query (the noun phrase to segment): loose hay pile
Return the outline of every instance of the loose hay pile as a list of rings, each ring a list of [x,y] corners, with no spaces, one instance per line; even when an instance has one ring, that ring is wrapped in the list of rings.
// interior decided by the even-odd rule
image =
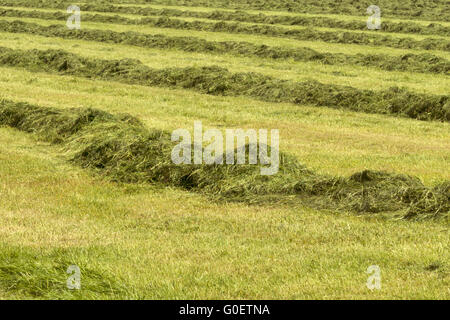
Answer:
[[[216,199],[252,203],[298,201],[313,207],[341,211],[350,211],[358,213],[388,213],[405,218],[424,219],[428,218],[448,219],[450,208],[450,180],[432,188],[424,186],[419,179],[411,176],[366,170],[354,174],[347,178],[320,175],[306,168],[293,157],[285,154],[281,154],[279,173],[273,176],[260,176],[260,165],[174,165],[171,160],[171,151],[174,144],[170,139],[170,133],[158,130],[145,128],[138,119],[128,115],[114,115],[95,109],[71,109],[61,110],[2,100],[0,104],[0,124],[16,128],[34,134],[41,139],[61,146],[69,153],[71,161],[85,168],[89,168],[116,181],[131,183],[159,183],[201,193]]]

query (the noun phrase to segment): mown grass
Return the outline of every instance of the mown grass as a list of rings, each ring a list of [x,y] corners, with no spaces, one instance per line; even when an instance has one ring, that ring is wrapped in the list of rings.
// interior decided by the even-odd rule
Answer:
[[[300,13],[296,12],[261,10],[237,10],[224,8],[202,7],[191,7],[171,5],[145,4],[135,4],[131,3],[113,4],[87,2],[77,2],[83,11],[91,11],[114,15],[120,13],[124,16],[132,17],[140,14],[145,15],[164,15],[194,17],[208,17],[206,18],[219,17],[222,19],[226,17],[243,19],[245,17],[250,17],[254,19],[273,21],[294,21],[313,21],[320,24],[320,19],[324,19],[332,24],[327,27],[334,27],[333,22],[346,25],[349,23],[353,24],[359,22],[366,26],[366,22],[368,17],[364,12],[359,15],[353,15],[324,13],[316,14],[309,12]],[[426,30],[422,27],[427,27],[427,32],[434,33],[433,28],[437,32],[442,27],[446,28],[450,26],[450,22],[446,21],[418,20],[402,18],[382,17],[383,24],[387,24],[392,26],[409,24],[409,28],[415,29],[413,33],[420,33],[416,27],[420,30]],[[41,2],[39,6],[33,1],[1,0],[0,5],[6,8],[10,8],[46,11],[50,11],[53,9],[67,9],[68,3],[61,2]],[[259,15],[259,19],[254,17]]]
[[[67,76],[59,76],[42,73],[32,73],[21,70],[2,68],[1,85],[1,98],[25,101],[40,105],[59,107],[93,107],[115,113],[129,113],[140,118],[148,126],[170,131],[176,128],[192,128],[194,120],[203,120],[205,127],[277,128],[281,130],[281,150],[294,154],[306,165],[318,172],[336,175],[347,174],[368,169],[394,171],[418,176],[428,184],[435,184],[450,178],[448,170],[443,170],[448,162],[449,136],[448,123],[431,123],[384,116],[303,106],[294,106],[290,104],[278,104],[266,103],[246,98],[208,96],[183,90],[171,90],[84,79]]]
[[[147,17],[140,20],[123,17],[97,14],[94,15],[86,14],[84,19],[88,21],[109,22],[129,25],[143,25],[154,27],[199,31],[218,32],[225,32],[234,34],[265,35],[297,40],[311,40],[322,41],[328,43],[337,43],[360,44],[371,46],[383,46],[397,48],[409,48],[427,50],[437,50],[450,51],[450,41],[444,37],[426,37],[414,34],[406,36],[398,33],[368,32],[364,30],[358,31],[350,31],[341,29],[301,27],[295,26],[286,26],[218,21],[214,22],[209,20],[169,18],[170,17]],[[62,11],[51,12],[3,10],[1,15],[16,17],[27,17],[45,19],[67,20],[66,16]]]
[[[438,120],[446,122],[450,120],[450,105],[449,96],[445,95],[441,96],[414,93],[401,88],[395,87],[382,91],[361,90],[350,87],[322,83],[315,81],[295,82],[283,80],[255,73],[232,73],[225,69],[218,66],[204,67],[153,69],[148,67],[137,61],[128,59],[114,60],[92,59],[84,58],[62,50],[33,50],[25,51],[0,48],[0,62],[7,66],[22,67],[32,71],[41,70],[62,75],[69,74],[83,77],[100,79],[149,86],[157,86],[190,89],[206,94],[229,96],[245,96],[269,102],[288,102],[296,104],[305,104],[372,113],[386,114],[428,121]]]
[[[280,153],[279,173],[277,168],[274,176],[262,177],[260,170],[264,165],[175,165],[171,159],[171,154],[174,144],[171,140],[169,132],[143,126],[139,119],[125,115],[113,115],[97,109],[58,109],[5,100],[0,102],[0,124],[12,127],[35,135],[41,140],[62,146],[72,162],[101,174],[117,182],[136,183],[158,183],[204,194],[214,199],[251,203],[271,203],[287,201],[300,202],[309,206],[339,211],[350,211],[359,214],[383,214],[395,212],[398,217],[409,219],[438,219],[449,220],[450,180],[431,188],[425,187],[417,178],[400,174],[368,170],[353,173],[350,177],[334,177],[320,175],[306,168],[298,160],[283,152]],[[232,153],[232,158],[236,157],[233,150],[225,150]],[[246,150],[257,145],[246,145]],[[260,154],[259,161],[263,161]]]
[[[450,299],[449,236],[448,221],[390,221],[371,216],[356,216],[346,211],[317,211],[300,205],[215,203],[205,196],[162,185],[113,183],[67,162],[67,155],[61,149],[9,128],[0,129],[0,299],[229,299],[327,299]],[[429,122],[282,103],[268,103],[241,97],[208,96],[188,91],[132,85],[0,67],[0,98],[66,109],[93,107],[116,114],[126,112],[140,118],[146,126],[171,131],[176,128],[192,129],[193,120],[202,120],[205,128],[279,128],[281,133],[281,150],[294,154],[298,160],[318,173],[343,176],[366,169],[385,170],[418,176],[428,187],[450,179],[448,170],[450,142],[448,123]],[[237,57],[140,48],[122,45],[2,33],[4,46],[16,49],[60,49],[64,46],[83,56],[104,59],[137,58],[150,67],[171,66],[194,66],[221,63],[232,71],[254,71],[285,79],[322,78],[321,82],[351,84],[358,88],[379,89],[397,81],[415,92],[448,94],[448,77],[428,74],[385,72],[375,69]],[[294,48],[307,46],[323,52],[342,52],[349,54],[386,53],[397,56],[422,51],[292,40],[272,37],[154,28],[82,22],[84,27],[118,31],[131,30],[154,34],[187,35],[217,41],[241,39],[255,43]],[[82,270],[82,291],[70,291],[65,288],[66,270],[69,264],[78,264]],[[366,288],[367,266],[378,264],[382,271],[382,290],[372,292]],[[180,7],[188,10],[211,11],[216,8]],[[24,19],[46,25],[62,22]],[[449,59],[448,53],[434,50],[435,55]],[[338,15],[343,21],[355,17]],[[370,88],[370,75],[377,79]],[[296,15],[279,11],[276,15]],[[422,25],[426,21],[412,20]]]
[[[63,49],[84,57],[110,59],[120,59],[125,56],[135,59],[152,68],[185,67],[221,65],[232,72],[254,72],[281,79],[297,81],[314,80],[329,84],[336,83],[362,89],[383,90],[395,86],[404,87],[416,92],[442,95],[447,94],[450,83],[449,77],[435,74],[398,72],[394,71],[387,72],[374,68],[369,68],[354,66],[336,66],[310,62],[310,63],[295,61],[288,59],[274,60],[252,57],[254,58],[238,57],[228,54],[193,53],[176,50],[141,48],[133,46],[105,43],[92,41],[51,38],[28,34],[22,34],[0,33],[0,46],[16,49],[28,50],[36,48],[44,49]]]
[[[408,22],[400,25],[390,25],[383,20],[382,29],[375,31],[367,29],[366,21],[355,21],[345,22],[324,17],[315,17],[291,19],[287,20],[286,16],[276,16],[253,15],[238,11],[232,14],[221,11],[215,11],[208,15],[193,11],[159,10],[130,13],[124,9],[111,13],[106,9],[98,11],[96,5],[81,8],[83,15],[83,21],[115,23],[129,25],[144,25],[157,27],[220,32],[258,34],[301,40],[306,37],[305,32],[309,33],[316,32],[312,38],[328,42],[335,42],[325,35],[329,33],[352,31],[348,34],[349,38],[353,37],[352,44],[359,40],[360,44],[380,45],[390,46],[394,45],[394,40],[401,38],[420,41],[428,39],[430,49],[441,47],[445,49],[444,43],[448,41],[450,34],[450,29],[438,24],[431,24],[425,27]],[[66,8],[63,10],[8,7],[2,7],[0,2],[1,15],[7,17],[17,17],[56,20],[67,20]],[[418,42],[411,46],[423,48]],[[439,40],[440,44],[430,39]],[[432,32],[436,29],[436,34]],[[399,43],[394,46],[402,45]]]
[[[215,10],[210,12],[177,10],[173,8],[133,7],[121,6],[98,6],[94,5],[86,7],[85,3],[82,7],[84,11],[96,11],[108,13],[112,12],[137,15],[154,16],[185,17],[198,18],[211,20],[248,22],[253,23],[277,24],[289,26],[308,26],[354,30],[367,31],[366,19],[344,19],[335,17],[302,15],[293,16],[258,13],[253,13],[238,11],[231,12]],[[411,21],[394,22],[394,21],[384,19],[380,29],[384,32],[450,36],[450,28],[442,24],[436,23],[422,24]]]
[[[323,213],[301,207],[279,208],[212,204],[201,197],[186,192],[142,186],[116,185],[101,181],[65,163],[58,155],[58,149],[34,141],[31,137],[10,129],[0,129],[1,185],[0,233],[4,244],[0,248],[2,257],[10,257],[0,263],[4,272],[16,268],[24,270],[24,274],[16,273],[8,282],[17,286],[2,288],[4,298],[145,298],[162,299],[267,298],[306,299],[323,298],[426,299],[435,298],[448,299],[449,295],[448,228],[438,223],[389,221]],[[64,288],[67,264],[78,264],[82,272],[82,291],[74,292]],[[378,264],[382,271],[382,290],[371,292],[365,285],[368,276],[365,272],[368,266]],[[117,294],[105,294],[105,283]],[[46,285],[49,275],[54,282],[52,286]],[[45,285],[30,287],[36,283]]]
[[[368,16],[364,11],[361,14],[353,15],[342,13],[323,13],[301,12],[276,11],[266,10],[253,10],[249,9],[243,10],[239,10],[223,8],[205,7],[191,7],[171,5],[151,4],[143,4],[124,3],[120,4],[114,4],[115,7],[153,8],[161,10],[166,9],[185,11],[190,11],[206,13],[210,13],[219,11],[230,12],[244,12],[249,14],[258,15],[260,14],[270,16],[291,17],[289,18],[298,17],[307,17],[305,18],[323,17],[347,22],[356,20],[366,22],[368,17]],[[426,26],[433,23],[437,23],[443,26],[450,26],[450,22],[442,20],[438,22],[434,20],[414,19],[414,17],[410,17],[410,19],[398,17],[386,17],[382,15],[382,21],[398,23],[401,22],[417,24],[422,26]],[[2,0],[2,2],[7,2],[11,3],[10,0]],[[32,3],[28,2],[26,3],[32,7],[33,7]],[[80,5],[87,4],[80,2]]]
[[[213,32],[164,28],[159,28],[144,26],[109,24],[94,22],[84,22],[83,28],[88,29],[94,29],[119,32],[135,32],[153,35],[161,34],[172,37],[179,37],[188,36],[203,39],[209,41],[247,41],[257,45],[280,46],[286,48],[292,48],[307,47],[322,52],[329,52],[349,54],[366,54],[369,52],[375,54],[389,53],[391,55],[400,55],[408,53],[417,54],[432,54],[439,57],[450,59],[450,55],[447,51],[433,50],[428,50],[401,48],[392,48],[380,46],[369,46],[358,44],[343,44],[329,43],[318,41],[303,41],[292,39],[286,39],[261,35],[237,34],[232,34],[224,32]],[[43,26],[60,25],[65,25],[60,20],[47,20],[32,18],[21,18],[20,21],[30,23],[36,23]],[[9,21],[15,21],[19,19],[15,18],[2,17],[0,20]]]
[[[330,0],[318,2],[316,1],[311,1],[299,3],[294,0],[282,0],[284,1],[272,0],[260,1],[256,2],[251,0],[241,1],[230,0],[226,1],[184,0],[180,1],[174,0],[153,0],[150,4],[155,5],[195,7],[223,8],[244,10],[276,10],[284,13],[288,12],[315,13],[333,13],[358,15],[365,15],[367,7],[373,4],[369,1],[361,1],[356,4],[349,0],[337,2]],[[377,3],[382,9],[385,16],[420,19],[426,19],[447,21],[448,13],[445,1],[438,1],[440,2],[426,0],[419,4],[410,0],[404,0],[393,3],[388,0],[382,0]],[[45,7],[49,4],[53,6],[67,6],[70,2],[62,0],[49,0],[45,1],[31,1],[30,6]],[[107,3],[120,4],[125,4],[130,6],[146,4],[149,1],[137,0],[133,1],[125,0],[115,0]],[[103,4],[103,1],[90,1],[95,4]]]
[[[132,32],[116,32],[107,30],[89,29],[76,32],[72,32],[61,25],[44,26],[33,23],[26,23],[16,20],[9,22],[0,20],[0,30],[5,32],[14,33],[30,34],[67,39],[75,39],[131,45],[145,48],[172,49],[182,50],[186,52],[192,52],[212,54],[224,54],[254,58],[265,58],[277,61],[290,60],[301,62],[313,62],[318,64],[372,67],[388,71],[404,71],[441,74],[448,74],[450,70],[450,62],[446,59],[430,54],[406,54],[399,56],[392,56],[384,54],[352,55],[328,53],[321,53],[306,47],[294,49],[279,47],[271,47],[264,45],[258,45],[248,42],[224,41],[218,42],[192,37],[170,37],[160,34],[155,35]]]

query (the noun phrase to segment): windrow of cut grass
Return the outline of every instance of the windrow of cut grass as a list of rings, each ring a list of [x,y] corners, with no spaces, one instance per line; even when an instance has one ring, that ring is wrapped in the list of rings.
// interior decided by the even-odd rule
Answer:
[[[306,47],[298,48],[289,48],[260,45],[242,41],[210,41],[194,37],[173,37],[160,34],[154,35],[135,32],[121,32],[93,29],[70,30],[61,25],[44,26],[34,23],[19,21],[8,21],[0,20],[0,32],[23,33],[49,37],[57,37],[67,39],[74,39],[103,42],[137,46],[146,48],[169,49],[181,50],[187,52],[192,52],[216,54],[231,54],[246,57],[257,57],[277,60],[284,59],[291,59],[304,62],[318,62],[329,65],[354,65],[377,68],[388,71],[402,71],[426,73],[435,73],[450,74],[450,63],[447,59],[426,53],[420,54],[409,53],[398,56],[383,54],[358,54],[354,55],[338,53],[322,53]]]
[[[300,2],[296,0],[187,0],[114,0],[110,1],[100,0],[91,0],[90,2],[96,4],[148,4],[153,4],[169,6],[185,6],[198,7],[221,8],[243,10],[268,10],[283,11],[303,13],[328,13],[335,14],[335,13],[359,16],[366,14],[366,9],[374,3],[369,0],[343,0],[339,1],[331,0],[324,0],[320,1],[312,0],[304,0]],[[447,0],[399,0],[395,1],[389,0],[378,0],[376,4],[381,8],[383,16],[392,17],[397,17],[443,21],[450,21],[450,14]],[[73,4],[66,0],[26,0],[30,3],[37,7],[44,7],[50,4],[56,5],[61,4],[68,5]]]
[[[171,160],[171,151],[174,145],[168,132],[144,127],[138,119],[128,115],[114,115],[95,109],[55,109],[3,100],[0,103],[0,124],[16,128],[22,131],[32,133],[42,140],[61,145],[73,163],[95,171],[115,181],[130,183],[157,183],[201,193],[217,200],[257,203],[295,201],[314,207],[336,211],[349,211],[361,214],[376,213],[405,218],[424,219],[431,218],[448,220],[450,207],[450,180],[431,188],[424,186],[418,178],[405,175],[366,170],[345,178],[320,175],[306,168],[292,156],[280,153],[280,171],[272,176],[260,176],[260,165],[175,165]],[[245,145],[246,151],[253,146]]]
[[[131,6],[116,5],[101,3],[84,3],[80,5],[84,17],[86,17],[86,12],[91,11],[109,13],[117,13],[149,16],[184,17],[228,21],[234,21],[267,24],[278,24],[292,26],[335,28],[351,30],[367,30],[367,26],[366,21],[353,19],[349,21],[336,18],[315,16],[270,15],[262,13],[258,14],[241,11],[227,11],[221,10],[207,11],[184,10],[169,8],[162,8]],[[416,23],[410,21],[404,22],[387,21],[383,19],[380,31],[384,32],[450,36],[450,27],[437,23],[430,23],[427,25]],[[16,1],[0,0],[0,6],[12,6],[34,8],[35,4],[29,1]],[[67,9],[67,3],[61,3],[49,2],[45,4],[45,9]]]
[[[373,68],[345,65],[327,65],[320,63],[294,61],[290,59],[284,60],[272,60],[254,57],[241,57],[228,54],[220,55],[151,48],[143,48],[119,44],[71,39],[53,38],[49,39],[38,35],[5,33],[0,32],[0,47],[5,47],[13,49],[28,50],[36,49],[43,50],[51,49],[56,50],[65,50],[84,57],[97,58],[110,60],[126,58],[138,60],[147,66],[158,69],[165,68],[199,66],[211,66],[218,65],[232,72],[255,72],[280,79],[301,82],[307,80],[314,80],[324,83],[345,85],[360,89],[377,90],[388,89],[393,86],[403,87],[414,92],[441,95],[447,95],[450,84],[450,78],[444,74],[423,73],[387,72]]]
[[[417,40],[412,38],[387,35],[379,35],[375,33],[361,32],[360,33],[343,31],[321,31],[313,28],[291,29],[277,26],[258,24],[253,24],[219,21],[221,22],[198,21],[188,21],[180,19],[174,19],[166,17],[147,17],[139,19],[131,19],[126,17],[96,14],[83,14],[83,20],[86,21],[109,23],[132,24],[144,25],[161,28],[165,28],[214,32],[222,32],[239,34],[260,35],[285,38],[306,41],[312,40],[331,43],[348,44],[355,44],[375,46],[382,46],[405,49],[437,50],[450,51],[450,41],[443,38],[428,38],[421,40]],[[44,19],[54,19],[67,20],[67,13],[61,12],[51,12],[4,9],[0,11],[0,16],[15,17],[22,17]]]
[[[16,50],[0,46],[0,63],[7,66],[22,67],[32,71],[41,71],[114,81],[147,86],[157,86],[195,90],[205,94],[229,96],[246,96],[264,101],[275,102],[286,102],[345,109],[361,112],[387,114],[408,117],[421,120],[431,120],[450,121],[450,100],[448,95],[433,95],[413,93],[405,89],[394,87],[387,90],[374,91],[330,84],[325,84],[315,81],[296,82],[287,80],[282,80],[256,73],[231,73],[227,69],[216,66],[156,69],[151,68],[136,60],[127,59],[115,60],[106,60],[82,57],[62,50]]]

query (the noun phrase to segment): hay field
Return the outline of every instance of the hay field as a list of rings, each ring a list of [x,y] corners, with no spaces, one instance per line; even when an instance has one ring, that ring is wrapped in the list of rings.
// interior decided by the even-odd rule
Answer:
[[[447,1],[377,1],[382,13],[381,30],[369,30],[366,26],[368,1],[344,1],[244,0],[128,0],[72,2],[61,0],[0,0],[0,299],[450,299],[450,94],[450,14]],[[192,132],[196,121],[201,121],[205,129],[279,129],[280,168],[274,176],[261,176],[260,165],[176,165],[171,159],[171,132],[182,127]],[[73,264],[81,269],[81,290],[67,288],[67,268]],[[70,4],[81,7],[81,29],[69,29],[66,24]],[[381,269],[381,289],[369,290],[367,267],[375,265]]]

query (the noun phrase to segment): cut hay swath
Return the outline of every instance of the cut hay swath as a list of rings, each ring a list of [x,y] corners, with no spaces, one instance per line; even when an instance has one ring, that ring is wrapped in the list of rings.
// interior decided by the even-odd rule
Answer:
[[[52,72],[64,75],[74,75],[83,77],[117,81],[132,84],[189,89],[207,94],[229,96],[246,96],[269,102],[288,102],[296,104],[307,104],[317,106],[325,106],[362,112],[384,114],[407,117],[422,120],[431,120],[450,121],[450,100],[448,95],[444,96],[414,93],[404,89],[394,87],[387,90],[379,91],[364,90],[342,85],[325,84],[315,81],[296,82],[287,80],[281,80],[268,76],[256,73],[231,73],[227,69],[216,66],[202,67],[155,69],[146,66],[139,61],[127,59],[117,60],[107,60],[87,58],[61,50],[32,50],[24,51],[0,47],[0,63],[7,66],[23,67],[33,71],[41,71]]]
[[[166,17],[148,17],[140,19],[131,19],[126,17],[94,14],[83,14],[83,20],[87,21],[107,23],[114,23],[134,25],[144,25],[152,27],[213,32],[222,32],[238,34],[256,35],[285,38],[289,39],[305,41],[321,41],[330,43],[347,44],[355,44],[371,46],[381,46],[397,48],[450,51],[450,41],[445,38],[428,38],[421,40],[417,40],[411,37],[386,35],[344,31],[340,30],[332,31],[322,31],[311,27],[298,29],[289,28],[263,24],[253,24],[219,21],[220,22],[201,21],[203,20],[189,21]],[[62,12],[25,11],[13,10],[1,10],[0,15],[8,17],[21,17],[45,19],[56,19],[67,20],[66,14]]]
[[[296,0],[266,0],[262,1],[248,0],[136,0],[114,0],[110,1],[102,0],[97,0],[90,4],[82,3],[91,9],[91,5],[102,7],[114,5],[129,4],[142,5],[146,4],[194,7],[203,7],[222,8],[240,10],[245,10],[250,9],[255,10],[284,11],[300,13],[317,14],[344,14],[358,16],[365,12],[366,8],[374,3],[369,0],[356,1],[348,0],[337,1],[333,0],[304,0],[300,1]],[[426,3],[420,5],[416,5],[417,1],[411,0],[391,1],[393,0],[378,0],[377,5],[383,8],[384,15],[387,17],[400,17],[409,19],[413,17],[416,19],[442,21],[450,21],[450,14],[447,7],[434,4],[438,1],[423,1]],[[61,0],[2,0],[1,5],[7,5],[42,8],[66,8],[73,3],[73,1]],[[133,8],[136,6],[126,6]]]
[[[300,202],[317,208],[341,211],[350,211],[361,214],[388,213],[397,217],[420,219],[448,219],[450,207],[450,180],[431,188],[424,186],[418,178],[406,175],[367,170],[353,174],[349,177],[335,177],[320,175],[308,169],[291,156],[283,153],[280,156],[280,172],[273,176],[260,176],[260,165],[175,165],[171,159],[171,151],[174,145],[168,132],[144,127],[137,118],[127,115],[114,115],[95,109],[56,109],[3,100],[0,104],[0,123],[35,135],[42,140],[60,145],[69,154],[70,160],[84,168],[89,168],[115,181],[130,183],[159,183],[163,185],[177,187],[200,193],[212,198],[224,201],[238,201],[252,204],[286,202]]]
[[[0,299],[324,299],[448,299],[450,252],[448,248],[450,213],[450,177],[447,167],[450,145],[450,96],[446,89],[450,80],[450,10],[445,0],[276,0],[0,0],[0,147]],[[381,6],[382,29],[371,30],[368,5]],[[382,291],[370,285],[374,269],[382,273]]]
[[[384,54],[359,54],[353,55],[338,53],[319,52],[308,47],[296,48],[279,47],[264,45],[259,45],[248,42],[238,41],[211,41],[194,37],[174,37],[161,34],[156,35],[134,32],[116,32],[108,30],[87,29],[77,30],[69,30],[63,25],[44,26],[36,23],[29,23],[18,20],[12,21],[0,21],[0,32],[31,34],[48,37],[59,37],[65,39],[75,39],[102,42],[109,42],[117,44],[130,45],[146,48],[169,49],[181,50],[187,52],[193,52],[213,54],[228,54],[246,57],[255,57],[279,60],[293,59],[297,61],[322,63],[328,65],[354,65],[377,68],[388,71],[402,71],[426,73],[450,74],[450,60],[428,53],[421,53],[417,54],[409,53],[397,56],[392,56]]]
[[[84,3],[79,5],[83,12],[95,12],[129,14],[140,16],[154,16],[175,17],[194,18],[227,21],[233,21],[255,23],[267,24],[271,25],[276,24],[292,26],[318,27],[343,29],[350,30],[364,30],[366,27],[366,22],[364,18],[351,20],[345,20],[323,16],[295,15],[282,15],[258,13],[251,13],[239,10],[235,11],[213,10],[215,11],[196,11],[195,8],[188,10],[183,10],[171,8],[161,8],[141,6],[116,5],[108,3]],[[398,22],[390,21],[384,19],[380,31],[395,33],[406,33],[428,35],[433,35],[450,36],[450,27],[438,23],[420,24],[412,21]],[[32,1],[22,1],[0,0],[0,6],[16,6],[32,8],[37,8],[38,4]],[[42,2],[39,8],[52,9],[60,9],[65,10],[67,7],[67,3],[57,2]],[[14,13],[10,10],[1,10],[2,14],[8,16],[33,16],[37,13],[26,13],[18,10]],[[112,19],[126,21],[132,20],[123,17],[116,16]],[[145,19],[140,19],[137,23],[141,22],[145,24]],[[87,14],[83,14],[83,20],[87,18]],[[55,13],[52,18],[58,18]]]

